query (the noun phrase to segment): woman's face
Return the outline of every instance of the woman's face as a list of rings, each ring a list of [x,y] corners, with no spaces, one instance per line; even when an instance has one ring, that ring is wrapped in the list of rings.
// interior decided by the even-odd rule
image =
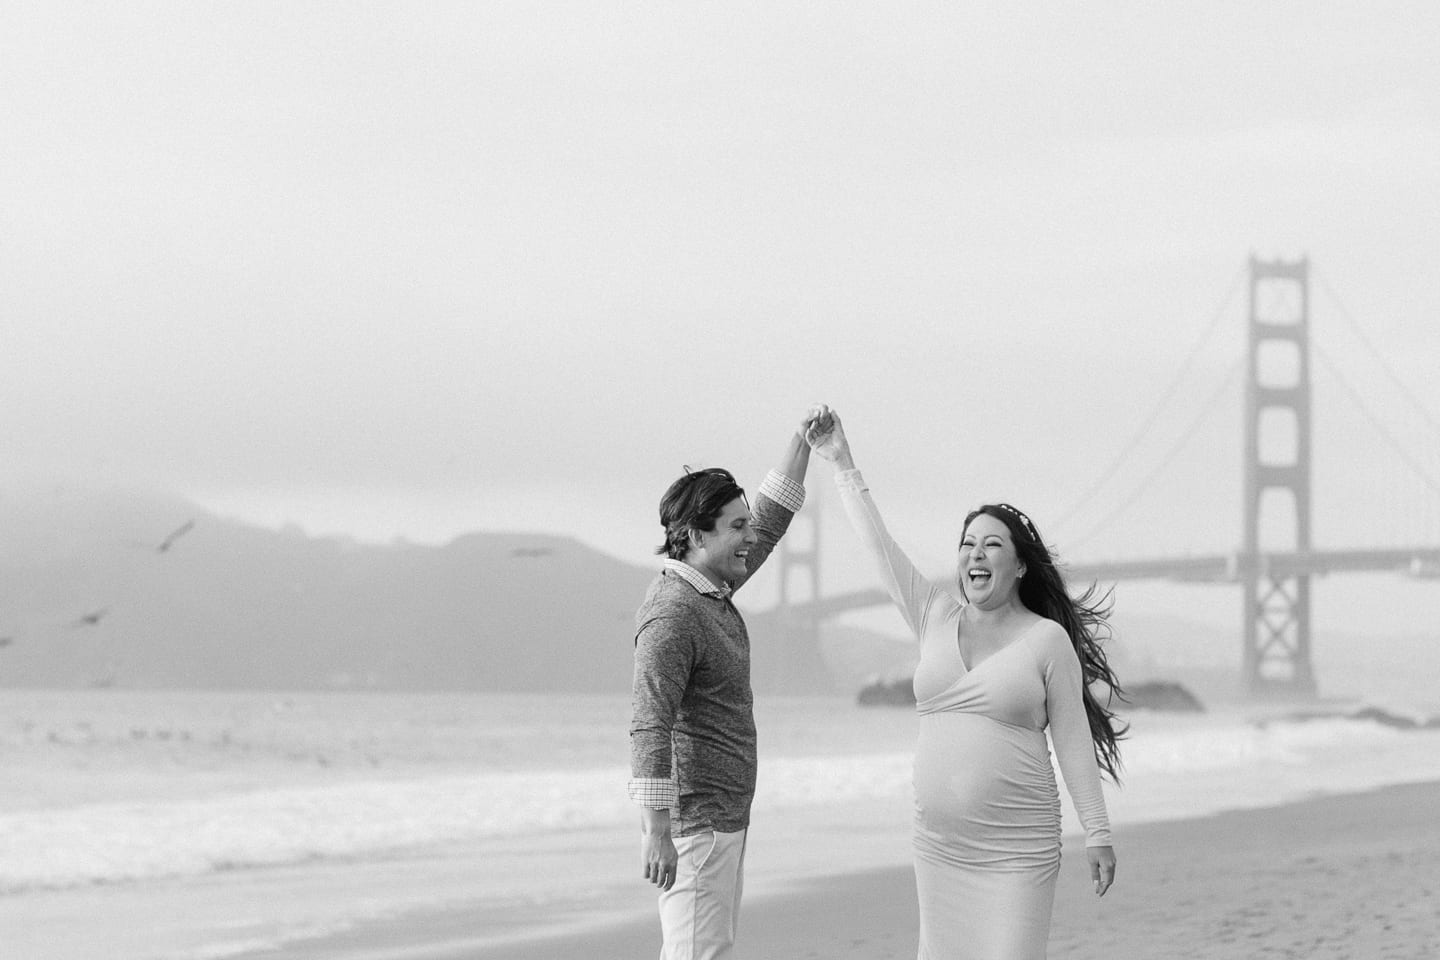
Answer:
[[[963,535],[959,550],[959,583],[967,601],[983,609],[992,609],[1010,602],[1018,587],[1018,582],[1024,571],[1008,526],[1000,520],[982,512],[973,519]]]

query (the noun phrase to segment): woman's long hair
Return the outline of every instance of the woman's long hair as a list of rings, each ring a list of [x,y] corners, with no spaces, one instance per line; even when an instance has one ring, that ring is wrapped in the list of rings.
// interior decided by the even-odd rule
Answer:
[[[1102,643],[1112,635],[1108,620],[1113,604],[1113,589],[1101,593],[1093,583],[1078,598],[1071,595],[1051,553],[1028,516],[1009,504],[984,504],[967,515],[963,526],[967,530],[974,519],[982,513],[999,520],[1010,530],[1017,554],[1026,571],[1018,585],[1019,597],[1026,608],[1043,617],[1056,621],[1065,629],[1081,663],[1083,700],[1098,764],[1113,782],[1119,783],[1120,761],[1118,743],[1129,728],[1093,695],[1092,684],[1100,680],[1108,690],[1107,703],[1116,697],[1123,699],[1123,691],[1107,659]]]

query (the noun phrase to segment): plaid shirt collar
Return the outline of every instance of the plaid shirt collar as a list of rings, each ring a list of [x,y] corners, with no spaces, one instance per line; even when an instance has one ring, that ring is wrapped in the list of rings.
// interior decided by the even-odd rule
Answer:
[[[725,599],[729,597],[732,591],[728,584],[717,587],[705,576],[696,569],[683,561],[671,558],[666,558],[663,563],[665,570],[675,573],[696,589],[699,593],[719,599]]]

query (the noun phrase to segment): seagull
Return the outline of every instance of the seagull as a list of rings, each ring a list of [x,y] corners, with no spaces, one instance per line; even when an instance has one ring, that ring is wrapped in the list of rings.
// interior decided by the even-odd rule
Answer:
[[[179,539],[190,531],[195,525],[195,520],[191,519],[186,522],[167,535],[161,542],[155,544],[133,540],[126,541],[128,546],[144,550],[163,554],[169,551]]]
[[[195,522],[192,518],[172,532],[155,548],[157,552],[163,553],[168,551],[178,539],[190,531],[195,526]]]
[[[99,609],[82,616],[71,625],[76,627],[97,625],[100,621],[108,612],[108,607]]]

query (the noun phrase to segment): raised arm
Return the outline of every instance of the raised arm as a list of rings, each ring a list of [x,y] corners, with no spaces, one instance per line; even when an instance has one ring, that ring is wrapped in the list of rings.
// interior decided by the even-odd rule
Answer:
[[[808,413],[788,439],[779,461],[767,474],[756,492],[751,523],[758,539],[747,555],[745,578],[730,583],[733,591],[738,591],[768,558],[786,532],[793,517],[802,507],[805,499],[804,485],[811,449],[804,437],[812,419]]]
[[[811,447],[806,438],[818,413],[817,408],[812,407],[802,419],[788,439],[780,460],[771,472],[781,475],[803,488],[811,453]]]
[[[930,609],[935,601],[950,597],[921,574],[888,532],[861,473],[857,468],[839,416],[827,406],[817,407],[806,438],[817,455],[835,464],[837,485],[844,508],[852,526],[868,551],[876,561],[886,590],[917,638],[922,636]]]

